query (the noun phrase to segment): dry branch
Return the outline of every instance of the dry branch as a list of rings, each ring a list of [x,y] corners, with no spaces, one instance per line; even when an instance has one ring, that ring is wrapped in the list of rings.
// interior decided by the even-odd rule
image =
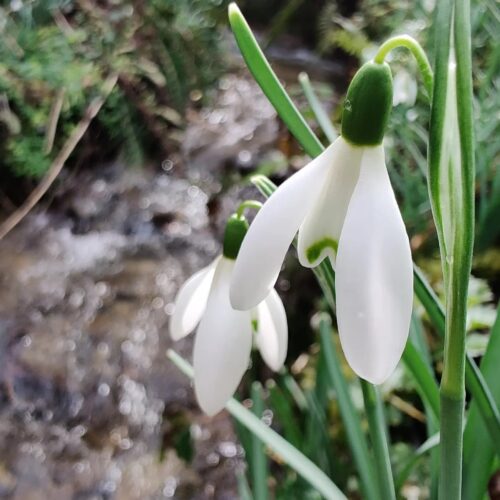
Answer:
[[[13,229],[30,211],[43,196],[57,177],[64,166],[67,160],[78,144],[84,135],[93,119],[98,113],[116,84],[118,76],[114,74],[108,77],[103,85],[101,95],[93,99],[87,108],[82,119],[73,131],[38,186],[32,192],[21,206],[0,225],[0,240]]]

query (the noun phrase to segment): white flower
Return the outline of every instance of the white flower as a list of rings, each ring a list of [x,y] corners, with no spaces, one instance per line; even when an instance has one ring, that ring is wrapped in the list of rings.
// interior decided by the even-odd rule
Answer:
[[[287,351],[288,333],[286,315],[283,305],[276,291],[272,289],[256,303],[256,307],[250,311],[238,311],[233,309],[229,301],[229,286],[235,260],[220,256],[208,266],[190,277],[181,288],[176,298],[175,309],[170,322],[170,332],[172,339],[177,340],[184,337],[194,330],[199,322],[195,338],[193,359],[195,393],[200,406],[207,415],[213,415],[219,412],[236,390],[244,373],[248,367],[253,339],[267,365],[276,372],[283,366]]]
[[[233,274],[230,292],[231,303],[236,309],[249,310],[266,297],[276,281],[286,253],[298,230],[298,254],[301,264],[307,267],[317,266],[325,257],[329,257],[336,271],[337,320],[341,343],[349,364],[359,376],[373,383],[381,383],[392,373],[400,358],[407,339],[412,308],[413,290],[412,262],[409,242],[390,182],[385,163],[383,145],[353,146],[341,136],[319,156],[280,186],[259,211],[244,240],[239,252]]]

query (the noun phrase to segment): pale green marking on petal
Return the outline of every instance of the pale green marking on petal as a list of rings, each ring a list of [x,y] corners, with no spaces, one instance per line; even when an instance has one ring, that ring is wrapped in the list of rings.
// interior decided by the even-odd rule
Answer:
[[[252,319],[251,323],[252,325],[252,329],[254,333],[258,332],[259,323],[257,319]]]
[[[306,255],[308,260],[311,264],[316,261],[320,256],[324,249],[329,248],[333,249],[336,255],[338,247],[338,242],[330,237],[326,237],[316,242],[312,245],[306,250]]]

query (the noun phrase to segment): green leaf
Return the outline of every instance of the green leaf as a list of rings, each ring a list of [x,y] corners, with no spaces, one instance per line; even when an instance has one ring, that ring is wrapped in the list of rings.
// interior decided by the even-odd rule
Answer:
[[[332,342],[332,333],[329,321],[322,319],[320,323],[320,332],[321,354],[325,359],[332,386],[336,393],[338,403],[343,422],[345,427],[354,461],[361,479],[361,486],[363,493],[363,498],[370,499],[377,499],[378,485],[374,473],[371,456],[368,447],[366,437],[362,430],[361,421],[360,417],[355,408],[349,392],[348,386],[344,376],[341,370],[341,365]]]
[[[495,448],[499,454],[500,441],[492,441],[491,436],[480,415],[477,402],[473,400],[470,409],[464,434],[464,481],[463,490],[464,498],[471,499],[481,498],[486,489],[495,455]],[[481,372],[490,389],[498,407],[500,407],[500,378],[498,374],[498,363],[500,359],[500,304],[497,308],[497,318],[491,331],[488,346],[480,367]]]
[[[299,74],[299,81],[308,102],[321,129],[330,143],[336,139],[338,135],[329,117],[318,98],[311,84],[309,77],[306,73],[303,72]]]
[[[405,366],[411,374],[417,386],[417,389],[423,401],[427,403],[432,411],[432,417],[436,423],[439,421],[440,408],[439,397],[439,389],[437,383],[433,374],[424,360],[422,356],[413,343],[409,338],[403,353],[403,359]]]
[[[273,410],[274,416],[277,421],[282,428],[282,432],[287,441],[295,447],[300,449],[302,441],[302,434],[295,415],[293,406],[280,387],[272,379],[267,382],[266,387],[269,393],[268,400],[270,406]]]
[[[244,471],[237,471],[236,475],[237,481],[239,498],[242,500],[253,500],[253,496],[249,486]]]
[[[255,79],[290,131],[304,148],[309,155],[316,156],[320,154],[323,147],[293,103],[281,84],[259,46],[251,30],[241,12],[235,3],[230,3],[229,8],[229,21],[238,46],[248,67]]]
[[[247,428],[280,457],[285,462],[307,481],[328,500],[347,500],[345,496],[331,480],[310,460],[278,434],[265,424],[249,410],[240,403],[234,399],[230,399],[226,405],[227,411],[243,425]],[[169,349],[166,356],[187,376],[192,379],[194,375],[192,366],[174,351]]]
[[[252,488],[253,493],[256,499],[261,500],[266,500],[268,496],[268,487],[267,483],[268,471],[268,461],[262,441],[261,441],[254,432],[252,435],[252,457],[251,466]],[[258,382],[253,382],[251,390],[251,395],[253,403],[252,410],[253,414],[260,420],[264,410],[264,403],[262,395],[262,385]]]
[[[427,439],[416,451],[406,464],[403,464],[401,471],[396,478],[396,489],[399,490],[403,487],[409,475],[419,459],[439,445],[439,433],[436,433]]]
[[[392,469],[389,453],[389,442],[384,412],[383,404],[378,390],[376,386],[362,379],[360,379],[367,418],[375,462],[375,466],[381,498],[388,500],[395,500],[396,498]]]

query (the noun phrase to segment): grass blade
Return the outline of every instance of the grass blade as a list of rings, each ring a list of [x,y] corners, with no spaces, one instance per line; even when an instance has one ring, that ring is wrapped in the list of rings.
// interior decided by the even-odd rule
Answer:
[[[323,147],[293,103],[291,99],[284,89],[269,63],[265,57],[243,15],[235,3],[230,3],[229,8],[229,21],[238,46],[249,69],[257,82],[288,128],[309,155],[314,157],[321,153]]]
[[[436,380],[422,356],[413,343],[409,338],[403,353],[403,360],[406,367],[412,375],[414,380],[417,385],[417,389],[423,401],[427,403],[432,412],[432,417],[435,422],[439,421],[440,404],[439,399],[439,389]]]
[[[226,405],[227,411],[237,420],[254,434],[281,458],[285,462],[307,481],[328,500],[347,500],[345,496],[323,471],[322,471],[310,460],[278,434],[266,425],[250,411],[234,399],[230,399]],[[192,379],[193,377],[193,367],[174,351],[170,349],[167,352],[167,357],[187,376]]]
[[[332,386],[335,390],[339,406],[349,443],[358,472],[360,476],[363,493],[363,498],[376,500],[378,497],[377,493],[378,488],[372,465],[372,458],[369,451],[365,435],[362,430],[360,417],[355,408],[349,393],[347,383],[340,369],[340,363],[333,345],[331,335],[332,333],[329,321],[322,319],[320,323],[320,332],[321,352],[325,359]]]
[[[417,449],[415,453],[403,467],[399,473],[396,478],[396,489],[399,490],[403,487],[409,476],[413,468],[421,457],[422,457],[427,453],[435,449],[439,444],[439,432],[430,437]]]
[[[392,470],[389,453],[388,437],[383,406],[378,390],[374,385],[360,378],[366,414],[368,419],[370,435],[374,453],[377,476],[381,498],[388,500],[396,500]]]
[[[337,137],[337,133],[329,117],[318,98],[311,84],[309,77],[305,72],[300,73],[298,78],[310,107],[321,129],[330,143],[332,143]]]
[[[302,441],[302,433],[295,417],[293,407],[290,401],[286,396],[278,385],[271,379],[265,384],[269,394],[268,401],[270,406],[273,410],[274,416],[282,428],[282,432],[287,441],[295,447],[300,449]]]
[[[440,405],[439,392],[434,374],[434,371],[428,346],[426,340],[421,319],[414,314],[412,316],[410,331],[410,340],[416,348],[425,364],[435,384],[434,392]],[[439,449],[435,446],[430,453],[430,462],[429,462],[431,474],[430,495],[430,500],[436,500],[438,496],[439,468]],[[426,417],[426,425],[428,438],[438,433],[439,429],[439,419],[435,417],[435,413],[427,399],[421,396],[423,401]]]
[[[480,498],[486,489],[495,453],[495,448],[498,455],[499,441],[493,442],[487,429],[480,417],[477,402],[472,401],[464,434],[464,498]],[[500,406],[500,378],[498,374],[498,361],[500,357],[500,304],[497,309],[497,315],[496,320],[492,328],[486,352],[482,360],[480,369],[492,392],[498,406]]]
[[[266,500],[268,497],[268,488],[267,484],[268,472],[268,461],[262,441],[253,432],[252,437],[252,456],[251,467],[252,489],[255,500]],[[253,403],[252,412],[257,418],[261,419],[264,409],[264,403],[262,395],[262,385],[258,382],[253,382],[251,389],[251,395]]]
[[[238,492],[240,500],[254,500],[252,493],[249,486],[244,472],[239,470],[236,474],[238,488]]]

